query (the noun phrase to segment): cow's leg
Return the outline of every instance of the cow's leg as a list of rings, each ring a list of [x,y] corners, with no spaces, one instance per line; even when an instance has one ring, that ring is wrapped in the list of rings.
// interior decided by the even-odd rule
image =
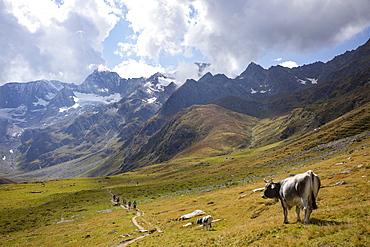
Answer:
[[[289,223],[288,220],[288,210],[285,206],[283,210],[284,210],[284,224],[288,224]]]
[[[284,224],[288,224],[289,223],[288,220],[288,210],[287,206],[283,200],[281,200],[282,208],[283,206],[284,218]]]
[[[305,217],[303,222],[304,224],[308,224],[309,222],[309,218],[312,211],[312,207],[309,205],[308,200],[309,199],[302,199],[302,204],[305,211]]]
[[[309,206],[307,209],[306,207],[305,214],[305,218],[303,223],[306,224],[310,223],[309,222],[309,218],[312,211],[312,210]]]
[[[300,222],[301,221],[300,214],[300,206],[296,206],[296,207],[297,221]]]

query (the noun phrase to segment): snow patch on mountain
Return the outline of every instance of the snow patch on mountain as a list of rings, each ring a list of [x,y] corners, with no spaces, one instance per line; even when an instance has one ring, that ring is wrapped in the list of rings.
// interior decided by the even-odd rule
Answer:
[[[313,84],[317,84],[318,83],[318,79],[314,78],[305,78],[308,80]]]
[[[104,92],[102,93],[106,92],[109,92],[109,89],[107,88],[102,88],[97,90],[100,92]],[[96,86],[96,85],[95,84],[95,86]]]
[[[168,86],[168,85],[174,81],[173,79],[164,77],[158,77],[158,82],[157,87],[161,86],[164,87]]]
[[[37,102],[33,102],[33,105],[36,106],[40,105],[46,107],[49,103],[49,102],[41,98],[38,98],[36,95],[37,100],[38,100]]]
[[[23,122],[25,120],[20,120],[19,117],[21,117],[25,115],[27,111],[28,108],[24,105],[23,104],[15,108],[4,108],[0,109],[0,118],[7,119],[11,119]]]
[[[150,98],[141,100],[145,103],[152,104],[156,102],[157,98],[158,97],[154,97]]]
[[[263,94],[267,92],[272,90],[270,89],[267,91],[268,90],[263,90],[257,91],[252,88],[251,89],[251,94],[262,93]]]
[[[104,105],[117,102],[121,99],[121,95],[118,93],[112,94],[108,96],[101,96],[94,94],[84,93],[78,92],[74,92],[75,97],[73,97],[76,103],[70,107],[63,107],[59,108],[59,112],[65,112],[70,110],[71,109],[76,109],[80,107],[83,107],[87,105],[92,105],[96,106],[100,105]]]
[[[295,77],[297,80],[297,82],[303,85],[304,85],[308,82],[305,80],[303,80],[297,77],[297,76]]]
[[[56,96],[56,94],[49,92],[46,96],[45,94],[45,98],[48,100],[50,100]],[[60,91],[59,89],[58,91]]]
[[[121,95],[118,93],[112,94],[108,96],[101,96],[94,94],[82,93],[78,92],[74,92],[74,93],[76,96],[75,98],[74,96],[74,101],[81,105],[90,104],[95,102],[103,104],[108,104],[112,103],[117,102],[120,100],[121,100]]]

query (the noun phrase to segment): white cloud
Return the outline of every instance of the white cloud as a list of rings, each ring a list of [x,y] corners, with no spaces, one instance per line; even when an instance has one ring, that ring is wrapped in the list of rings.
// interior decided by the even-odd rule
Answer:
[[[304,54],[335,46],[354,37],[370,25],[370,0],[342,1],[316,0],[277,0],[273,1],[267,0],[252,1],[248,0],[235,0],[231,1],[219,0],[69,0],[60,5],[50,0],[1,0],[0,5],[0,84],[12,81],[28,81],[42,78],[63,80],[68,82],[81,83],[94,68],[107,65],[102,55],[103,47],[102,43],[123,15],[135,34],[128,36],[123,35],[114,54],[125,60],[114,68],[124,75],[135,76],[146,76],[151,70],[157,72],[163,66],[149,64],[158,64],[163,58],[182,57],[188,62],[200,53],[211,65],[212,73],[224,73],[232,77],[238,74],[252,61],[258,62],[259,58],[269,51],[282,57],[285,52]],[[172,64],[173,68],[185,66],[190,76],[194,75],[191,64],[187,67],[182,64]],[[177,62],[183,59],[172,59]]]
[[[88,68],[88,64],[106,64],[102,56],[102,42],[107,36],[118,20],[119,10],[108,1],[94,0],[90,1],[76,0],[65,1],[62,5],[58,5],[54,1],[46,0],[31,1],[23,0],[5,0],[0,2],[0,29],[2,33],[0,56],[0,84],[12,81],[28,81],[42,78],[51,79],[57,79],[68,82],[81,83],[94,68]]]
[[[193,79],[198,80],[200,76],[199,73],[199,68],[196,64],[192,63],[193,64],[186,63],[182,62],[184,63],[180,63],[175,72],[174,75],[178,84],[182,84],[188,79]]]
[[[166,71],[160,65],[154,66],[148,64],[143,60],[138,61],[136,60],[130,59],[122,62],[118,65],[113,68],[112,71],[114,71],[118,73],[122,78],[130,78],[149,77],[157,72],[161,72],[163,73]]]
[[[136,34],[137,32],[135,49],[137,56],[146,57],[157,60],[159,57],[161,51],[163,51],[173,55],[181,53],[182,48],[180,43],[187,25],[189,11],[187,1],[173,0],[138,0],[122,0],[128,9],[126,16],[126,19],[131,23],[131,27]]]
[[[182,0],[122,0],[128,9],[127,18],[137,37],[134,41],[136,55],[157,60],[162,52],[173,54],[191,55],[189,47],[200,50],[213,66],[214,70],[232,76],[238,74],[252,61],[256,61],[267,52],[275,51],[280,52],[292,52],[303,54],[334,46],[353,37],[370,25],[370,16],[367,12],[370,8],[370,1],[366,0],[348,1],[308,0],[295,0],[291,1],[279,0],[274,1],[266,0],[253,1],[237,0],[230,2],[222,0]]]
[[[285,67],[292,68],[300,66],[295,62],[293,61],[285,61],[281,63],[278,65]]]
[[[117,45],[119,49],[114,52],[114,53],[122,58],[126,57],[130,57],[130,56],[134,55],[135,51],[134,53],[135,46],[133,44],[120,42]]]

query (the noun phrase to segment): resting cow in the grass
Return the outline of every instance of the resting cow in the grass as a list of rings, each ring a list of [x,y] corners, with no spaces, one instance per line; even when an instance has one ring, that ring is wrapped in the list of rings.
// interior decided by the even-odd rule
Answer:
[[[301,221],[300,216],[300,210],[302,207],[305,211],[305,217],[303,223],[308,224],[310,215],[313,209],[317,209],[316,199],[320,188],[321,183],[319,177],[310,170],[304,173],[295,175],[294,177],[290,177],[285,179],[278,182],[268,182],[265,180],[266,184],[264,193],[262,196],[264,199],[271,198],[275,199],[277,201],[280,199],[284,212],[284,223],[288,223],[288,210],[296,205],[297,221]]]
[[[203,228],[204,231],[205,227],[208,232],[209,228],[212,228],[212,220],[213,220],[211,215],[207,215],[209,216],[205,216],[201,218],[200,217],[197,221],[197,224],[202,224]]]

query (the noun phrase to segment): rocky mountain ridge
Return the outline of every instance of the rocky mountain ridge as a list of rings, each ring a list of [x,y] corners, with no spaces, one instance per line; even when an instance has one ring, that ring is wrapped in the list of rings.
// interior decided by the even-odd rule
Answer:
[[[159,136],[164,136],[168,133],[175,133],[179,131],[172,123],[186,112],[187,107],[215,103],[230,110],[239,112],[262,119],[267,118],[274,118],[285,116],[286,120],[279,126],[268,130],[269,136],[259,134],[254,136],[254,146],[271,143],[285,139],[293,135],[317,128],[345,114],[358,107],[367,104],[369,97],[368,76],[370,61],[370,41],[356,50],[341,55],[326,63],[316,63],[292,69],[285,68],[278,66],[266,70],[255,64],[251,64],[238,78],[230,79],[223,75],[212,75],[208,73],[197,81],[189,80],[172,94],[162,107],[156,116],[150,119],[129,142],[123,145],[121,152],[105,163],[115,163],[116,158],[122,160],[119,172],[150,164],[157,159],[162,162],[174,157],[192,147],[194,143],[185,146],[163,159],[159,158],[167,152],[166,148],[161,148]],[[184,143],[190,143],[185,140],[190,135],[196,136],[197,131],[188,133],[186,126],[175,142],[181,142],[181,135],[184,139]],[[256,93],[252,88],[257,86],[264,89]],[[177,145],[174,143],[167,143],[168,148]],[[310,83],[302,82],[303,75]],[[256,139],[261,142],[256,144]],[[309,73],[317,77],[309,76]],[[153,146],[158,147],[154,151]]]
[[[336,57],[327,63],[318,62],[291,69],[279,66],[266,69],[252,62],[237,78],[229,78],[222,74],[214,75],[207,73],[197,81],[192,79],[187,81],[178,89],[172,79],[158,73],[149,78],[123,79],[113,72],[95,71],[79,86],[58,82],[53,97],[35,98],[31,102],[41,114],[32,122],[19,110],[29,111],[19,104],[18,123],[8,118],[0,118],[5,127],[0,128],[3,144],[0,150],[4,154],[0,172],[16,180],[86,176],[102,176],[108,174],[113,174],[164,161],[178,156],[195,154],[198,150],[209,155],[218,155],[253,145],[262,140],[261,144],[274,141],[278,141],[319,126],[366,103],[367,95],[366,82],[369,59],[369,41],[364,46]],[[261,119],[276,118],[286,119],[278,126],[273,124],[269,127],[258,126],[269,130],[264,133],[252,129],[257,127],[250,126],[240,133],[232,122],[236,123],[245,118],[260,123]],[[221,119],[231,121],[227,128],[221,128],[222,122],[208,121],[206,112],[212,112]],[[353,94],[345,97],[352,102],[338,103],[339,95],[346,95],[347,90]],[[222,147],[206,146],[215,138],[219,138],[219,144],[227,143]],[[24,128],[25,123],[34,123],[29,127]],[[8,107],[0,110],[9,114]],[[14,147],[7,145],[11,140]],[[9,156],[9,146],[13,152]],[[330,113],[330,107],[336,110]]]
[[[170,94],[175,90],[176,86],[171,79],[159,74],[154,75],[149,78],[122,79],[115,72],[99,71],[94,71],[81,85],[77,85],[58,82],[52,82],[60,87],[37,87],[40,91],[32,90],[29,97],[23,97],[23,101],[18,100],[17,104],[12,105],[8,104],[8,108],[0,109],[3,113],[0,118],[3,124],[0,129],[1,138],[0,149],[3,156],[0,172],[7,173],[13,173],[20,170],[25,171],[40,169],[83,156],[80,152],[85,150],[96,151],[106,146],[110,141],[118,136],[123,140],[132,133],[131,129],[136,127],[155,113]],[[14,83],[0,87],[0,92],[5,93],[8,88],[21,87],[27,91],[29,86],[34,88],[37,83],[54,85],[44,80],[40,82],[31,82],[26,84]],[[37,116],[33,107],[36,100],[43,102],[42,106],[38,108]],[[51,154],[59,148],[59,155]],[[9,150],[13,150],[16,155],[9,155]],[[24,111],[15,115],[19,109]],[[41,159],[42,163],[32,161]],[[35,99],[34,95],[42,95]],[[2,103],[7,103],[4,97]],[[82,145],[85,147],[76,148]],[[30,115],[32,119],[26,117]],[[14,157],[18,157],[17,162]]]

